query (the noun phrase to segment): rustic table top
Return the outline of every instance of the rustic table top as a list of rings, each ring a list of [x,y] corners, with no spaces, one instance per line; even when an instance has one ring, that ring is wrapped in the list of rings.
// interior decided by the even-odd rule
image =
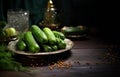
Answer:
[[[119,49],[119,45],[113,44],[104,43],[103,41],[95,39],[89,38],[85,39],[71,39],[74,43],[74,47],[69,51],[55,55],[51,55],[43,57],[32,59],[27,58],[23,56],[19,57],[21,56],[16,57],[17,60],[23,63],[23,65],[27,66],[30,70],[28,73],[28,71],[26,72],[6,71],[1,71],[0,73],[0,77],[105,77],[109,76],[110,77],[114,77],[119,75],[120,77],[120,62],[119,58],[120,56],[117,54],[120,54],[120,52],[116,50]]]

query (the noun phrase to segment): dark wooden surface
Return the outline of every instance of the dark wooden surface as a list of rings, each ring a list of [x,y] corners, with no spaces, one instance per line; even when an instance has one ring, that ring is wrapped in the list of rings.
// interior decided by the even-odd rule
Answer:
[[[74,42],[74,46],[73,49],[64,53],[59,54],[55,55],[45,56],[39,57],[35,59],[30,59],[23,56],[16,55],[19,57],[16,57],[17,60],[23,63],[23,65],[29,67],[30,71],[28,72],[24,72],[6,71],[1,71],[0,73],[0,77],[120,77],[120,67],[119,52],[119,45],[117,44],[110,43],[106,43],[101,40],[97,39],[90,38],[86,39],[70,39]],[[63,65],[60,65],[59,62],[63,63]]]

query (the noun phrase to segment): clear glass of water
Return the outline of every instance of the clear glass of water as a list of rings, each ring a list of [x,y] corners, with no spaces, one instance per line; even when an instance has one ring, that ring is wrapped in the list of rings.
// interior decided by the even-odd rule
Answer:
[[[29,11],[25,10],[8,10],[7,15],[8,28],[9,27],[13,27],[19,32],[23,32],[28,30],[29,26]]]

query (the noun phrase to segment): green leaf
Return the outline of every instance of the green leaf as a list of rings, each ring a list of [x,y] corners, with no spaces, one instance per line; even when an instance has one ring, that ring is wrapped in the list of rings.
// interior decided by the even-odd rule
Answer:
[[[21,71],[28,71],[28,68],[23,67],[22,64],[16,61],[15,60],[12,56],[13,56],[13,53],[9,52],[6,48],[8,46],[4,45],[0,45],[0,70],[8,70]]]
[[[0,44],[0,52],[4,52],[6,49],[6,45],[2,44]]]

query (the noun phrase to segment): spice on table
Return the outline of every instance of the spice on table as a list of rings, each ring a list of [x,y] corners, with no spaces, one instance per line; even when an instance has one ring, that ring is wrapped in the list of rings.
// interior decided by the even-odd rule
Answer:
[[[49,69],[52,70],[56,68],[59,69],[66,68],[64,69],[68,69],[72,66],[69,61],[68,63],[63,61],[57,61],[59,62],[55,63],[54,64],[49,66]]]
[[[80,64],[79,65],[81,64],[79,60],[73,62],[76,64]]]
[[[109,64],[120,63],[120,59],[119,54],[120,50],[119,52],[120,48],[120,46],[114,45],[112,45],[106,49],[108,50],[103,54],[99,56],[99,58],[102,62],[104,64]]]

